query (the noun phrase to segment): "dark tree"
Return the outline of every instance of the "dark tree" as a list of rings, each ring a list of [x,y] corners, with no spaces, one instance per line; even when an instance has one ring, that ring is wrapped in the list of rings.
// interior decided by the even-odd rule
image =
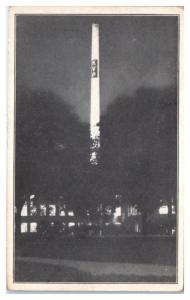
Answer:
[[[77,201],[77,197],[81,189],[81,173],[87,160],[88,144],[88,129],[86,125],[80,122],[70,106],[61,99],[49,91],[37,91],[26,89],[18,89],[16,97],[16,158],[15,199],[15,204],[17,209],[16,222],[18,227],[21,209],[25,201],[30,194],[35,194],[37,199],[42,199],[49,203],[52,200],[58,199],[59,195],[63,195],[67,201]]]
[[[101,123],[102,134],[101,145],[101,162],[108,175],[106,182],[110,190],[116,193],[122,194],[123,200],[137,205],[146,220],[146,213],[153,211],[159,204],[161,199],[171,199],[172,196],[176,201],[177,169],[177,94],[175,89],[169,88],[164,90],[154,89],[139,89],[134,97],[121,97],[112,103],[103,117]]]

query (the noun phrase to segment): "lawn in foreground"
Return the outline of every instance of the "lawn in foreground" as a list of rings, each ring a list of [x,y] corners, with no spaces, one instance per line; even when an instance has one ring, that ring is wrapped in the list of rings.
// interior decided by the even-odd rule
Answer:
[[[22,282],[176,282],[175,270],[176,262],[176,239],[173,237],[155,237],[128,237],[116,238],[112,237],[108,238],[97,238],[77,239],[73,238],[55,239],[41,244],[34,239],[24,239],[17,243],[16,253],[16,257],[26,258],[25,261],[16,260],[15,269],[15,281]],[[145,274],[140,276],[131,274],[128,276],[126,271],[125,274],[114,274],[114,272],[109,274],[94,274],[87,269],[83,270],[75,268],[77,261],[100,263],[103,262],[112,263],[127,263],[136,265],[140,264],[156,266],[167,266],[174,270],[171,275],[155,276]],[[44,263],[40,263],[40,258],[45,259],[51,259],[59,261],[72,260],[71,267],[65,264],[61,266],[48,264]],[[27,261],[27,257],[39,258],[39,263],[34,263]]]
[[[176,265],[176,239],[173,237],[127,237],[119,238],[109,237],[105,238],[94,238],[78,239],[72,238],[56,239],[40,243],[35,240],[30,238],[21,240],[16,246],[16,256],[23,257],[31,256],[35,257],[69,259],[76,260],[107,262],[118,262],[139,263],[165,265]]]
[[[74,268],[65,267],[59,266],[55,266],[47,264],[48,265],[38,263],[24,262],[16,262],[15,269],[16,270],[15,275],[15,282],[40,282],[44,283],[57,282],[84,282],[82,283],[89,282],[121,282],[125,283],[130,282],[169,282],[173,283],[176,281],[175,276],[161,276],[163,277],[155,276],[135,276],[117,275],[113,274],[96,276],[88,272],[81,271]]]

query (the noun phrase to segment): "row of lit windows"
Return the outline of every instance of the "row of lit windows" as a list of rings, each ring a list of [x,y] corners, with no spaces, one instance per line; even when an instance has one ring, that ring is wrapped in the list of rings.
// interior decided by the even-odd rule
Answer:
[[[29,232],[34,233],[38,231],[38,223],[36,222],[32,222],[28,223],[26,222],[22,222],[21,225],[21,233],[25,233]],[[68,227],[73,227],[77,224],[74,222],[69,222],[68,225]],[[48,224],[51,226],[49,227],[54,227],[56,223],[52,222]],[[62,229],[64,229],[66,225],[63,221],[62,225]],[[79,222],[78,226],[81,225]],[[92,225],[91,223],[87,225]]]
[[[58,215],[61,216],[74,216],[74,212],[72,210],[65,212],[67,211],[63,208],[57,208],[56,205],[52,204],[49,204],[48,207],[44,204],[39,205],[39,209],[37,212],[37,208],[33,203],[33,201],[31,201],[29,208],[30,217],[31,216],[36,216],[39,211],[39,213],[40,216],[48,216],[46,215],[52,216],[56,216],[56,209],[59,209]],[[139,213],[136,207],[130,206],[127,210],[127,215],[130,216],[134,216],[139,214]],[[121,210],[122,210],[121,206],[117,207],[116,207],[114,212],[113,214],[113,218],[117,218],[117,217],[121,216]],[[25,203],[23,207],[21,212],[21,216],[28,216],[27,205],[27,203]],[[105,211],[107,214],[111,216],[112,212],[111,208],[109,207],[107,207]],[[87,210],[87,215],[88,217],[89,213]]]
[[[36,222],[32,222],[28,224],[29,223],[24,222],[22,223],[21,224],[21,233],[32,232],[37,232],[37,224]]]
[[[74,216],[74,212],[71,210],[67,211],[66,212],[65,207],[59,208],[55,207],[57,206],[53,204],[46,205],[42,203],[39,207],[39,215],[42,216],[48,216],[46,215],[52,216],[56,216],[56,209],[58,209],[59,210],[58,215],[61,216],[66,216],[66,215],[71,217]],[[135,216],[140,214],[140,213],[136,207],[132,206],[128,206],[127,209],[127,216]],[[37,208],[33,203],[33,201],[31,201],[29,207],[29,215],[32,216],[36,216],[38,212]],[[169,213],[169,209],[167,205],[163,205],[158,209],[158,213],[163,215]],[[121,206],[115,208],[115,210],[113,214],[113,219],[115,220],[119,217],[121,217]],[[27,203],[25,203],[23,207],[21,212],[21,216],[28,216]],[[174,205],[172,205],[171,208],[171,212],[172,214],[176,214],[176,210]],[[111,208],[108,207],[106,211],[107,215],[111,215]],[[87,216],[89,216],[89,212],[87,210]]]
[[[36,222],[32,222],[28,223],[26,222],[22,222],[21,225],[21,233],[34,233],[38,232],[38,223]],[[70,229],[76,225],[80,226],[82,223],[69,222],[67,225]],[[138,223],[136,223],[134,229],[135,232],[140,232],[140,228]],[[60,230],[64,231],[66,226],[66,224],[63,221],[62,225],[62,229]],[[56,223],[52,222],[48,224],[51,226],[49,227],[54,227]],[[112,224],[108,222],[107,222],[106,221],[105,226],[108,226]],[[89,223],[85,225],[92,226],[92,222],[87,222]],[[115,225],[119,225],[122,223],[118,222],[115,222]]]
[[[39,215],[42,216],[48,216],[46,215],[52,216],[56,216],[56,205],[52,204],[48,205],[48,206],[43,204],[39,206]],[[31,200],[29,208],[29,212],[30,216],[36,216],[38,213],[37,207],[33,204],[33,200],[32,202]],[[74,216],[74,212],[71,210],[66,212],[64,209],[65,208],[59,208],[59,213],[58,211],[59,216],[66,216],[66,215],[70,216]],[[27,203],[25,203],[21,211],[21,216],[28,216],[27,205]]]

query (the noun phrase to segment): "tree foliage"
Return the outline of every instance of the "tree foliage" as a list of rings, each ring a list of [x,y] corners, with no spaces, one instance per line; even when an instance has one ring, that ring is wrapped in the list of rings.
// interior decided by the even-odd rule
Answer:
[[[176,198],[177,162],[177,95],[175,89],[169,89],[161,90],[160,89],[139,89],[133,97],[121,97],[115,100],[109,107],[101,122],[102,138],[101,137],[102,164],[109,175],[109,185],[114,191],[124,195],[124,201],[128,201],[134,204],[137,204],[140,209],[148,211],[155,209],[159,204],[160,199],[167,199],[172,197]]]
[[[80,172],[86,163],[86,158],[88,149],[87,128],[85,124],[81,123],[76,115],[68,104],[58,97],[49,91],[44,91],[23,89],[19,89],[16,99],[16,205],[18,209],[22,207],[23,203],[22,194],[39,194],[41,198],[45,197],[46,201],[54,200],[59,195],[64,195],[67,200],[68,196],[72,200],[71,193],[76,199],[78,188],[81,184],[81,176]]]

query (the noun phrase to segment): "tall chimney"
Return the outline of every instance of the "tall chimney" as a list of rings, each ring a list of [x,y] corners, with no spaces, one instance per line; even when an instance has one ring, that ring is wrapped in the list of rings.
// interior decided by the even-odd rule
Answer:
[[[99,73],[99,25],[97,24],[92,24],[92,38],[91,59],[91,101],[90,122],[90,135],[91,141],[90,158],[90,162],[93,166],[98,164],[98,157],[100,145],[100,130],[99,126],[100,118],[100,97],[99,78],[100,80]]]

